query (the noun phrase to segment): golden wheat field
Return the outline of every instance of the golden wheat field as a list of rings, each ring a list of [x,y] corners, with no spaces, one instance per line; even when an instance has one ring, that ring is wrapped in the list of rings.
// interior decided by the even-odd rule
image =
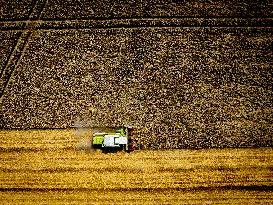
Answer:
[[[273,148],[218,149],[184,150],[147,150],[135,151],[129,154],[122,152],[118,153],[104,154],[98,151],[83,149],[85,145],[89,143],[88,132],[80,133],[73,129],[57,130],[0,131],[0,198],[1,204],[273,204]]]

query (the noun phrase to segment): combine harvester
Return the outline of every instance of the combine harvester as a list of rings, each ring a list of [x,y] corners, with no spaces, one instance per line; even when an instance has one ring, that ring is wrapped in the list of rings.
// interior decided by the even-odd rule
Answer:
[[[92,137],[92,145],[93,149],[99,149],[106,153],[121,151],[125,151],[129,153],[130,152],[135,150],[136,148],[135,144],[132,137],[133,131],[133,127],[124,126],[116,129],[112,129],[112,131],[108,132],[95,132]]]

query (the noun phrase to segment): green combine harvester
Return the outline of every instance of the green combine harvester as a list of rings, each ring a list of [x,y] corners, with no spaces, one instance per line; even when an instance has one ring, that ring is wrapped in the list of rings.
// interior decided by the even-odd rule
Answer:
[[[97,132],[93,134],[92,145],[93,149],[99,149],[106,153],[113,152],[122,151],[130,152],[135,150],[135,146],[133,145],[131,136],[130,134],[132,130],[132,127],[131,127],[124,126],[117,129],[113,129],[113,131],[107,132]]]

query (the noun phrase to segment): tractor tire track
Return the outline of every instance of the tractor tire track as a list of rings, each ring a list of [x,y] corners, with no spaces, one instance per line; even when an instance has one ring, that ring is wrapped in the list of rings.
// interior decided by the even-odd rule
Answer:
[[[5,58],[4,62],[2,62],[2,64],[0,74],[0,79],[2,79],[3,78],[4,68],[6,68],[9,60],[11,57],[15,49],[17,44],[15,43],[12,44],[14,45],[10,45],[9,51],[6,57]],[[19,33],[14,36],[14,37],[15,40],[13,41],[18,42],[18,40],[21,36],[22,32]]]
[[[24,30],[20,35],[10,55],[9,55],[7,60],[1,72],[0,91],[0,99],[2,99],[2,97],[10,82],[14,72],[21,59],[30,39],[32,33],[32,29],[27,29],[29,24],[29,20],[33,19],[38,20],[40,17],[47,0],[37,0],[34,4],[30,12],[28,19],[23,25]]]
[[[34,20],[39,20],[41,18],[42,14],[43,11],[47,3],[47,0],[37,0],[37,1],[32,13],[30,14],[29,19]]]
[[[269,27],[273,24],[273,18],[206,18],[202,17],[194,18],[190,17],[174,18],[162,18],[152,17],[150,18],[123,18],[118,19],[114,18],[102,19],[87,19],[81,18],[73,20],[68,19],[66,20],[59,19],[49,20],[40,20],[22,21],[0,22],[0,26],[2,31],[12,31],[35,30],[62,30],[85,29],[97,29],[134,28],[141,28],[170,27],[189,27],[200,28],[204,27],[215,28],[219,27],[230,28],[245,28],[254,27],[258,28]],[[28,23],[27,28],[21,25]]]
[[[3,73],[1,77],[1,83],[0,94],[0,98],[2,98],[7,87],[16,68],[18,64],[19,63],[23,53],[24,53],[26,45],[27,45],[31,35],[31,32],[29,31],[25,32],[23,32],[20,36],[18,41],[15,47],[13,52],[10,56],[9,61],[8,59],[7,66],[3,69]]]

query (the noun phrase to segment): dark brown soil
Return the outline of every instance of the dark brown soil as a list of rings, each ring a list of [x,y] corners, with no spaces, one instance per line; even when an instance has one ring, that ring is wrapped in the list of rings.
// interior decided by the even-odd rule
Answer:
[[[17,5],[11,5],[17,8],[12,14],[7,12],[8,2],[1,14],[1,38],[2,42],[0,63],[1,67],[1,111],[0,129],[16,128],[20,129],[35,128],[68,128],[78,123],[82,126],[119,126],[125,124],[133,125],[140,131],[137,137],[148,148],[184,148],[273,146],[272,118],[273,112],[272,27],[269,26],[271,13],[269,2],[260,3],[245,1],[225,3],[206,1],[159,1],[134,5],[130,2],[125,4],[115,3],[110,5],[103,1],[94,6],[83,0],[81,4],[67,2],[38,1],[33,8]]]

